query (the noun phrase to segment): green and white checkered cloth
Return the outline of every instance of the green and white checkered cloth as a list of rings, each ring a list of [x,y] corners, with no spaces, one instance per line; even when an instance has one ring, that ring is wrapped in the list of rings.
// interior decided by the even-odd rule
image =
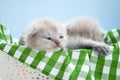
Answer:
[[[0,24],[0,43],[3,42],[7,42],[5,43],[12,44],[13,42],[12,37],[9,33],[9,30],[3,25],[5,24]]]
[[[50,52],[48,53],[44,51],[35,51],[27,47],[15,44],[13,44],[12,38],[10,34],[8,33],[7,32],[5,27],[1,23],[0,28],[0,50],[15,58],[21,62],[25,64],[30,66],[30,67],[39,71],[55,80],[119,80],[120,78],[120,43],[119,45],[120,38],[120,30],[118,29],[119,30],[108,31],[104,40],[106,43],[111,45],[111,50],[108,56],[98,56],[91,50],[84,49],[72,50],[62,50],[54,52]]]

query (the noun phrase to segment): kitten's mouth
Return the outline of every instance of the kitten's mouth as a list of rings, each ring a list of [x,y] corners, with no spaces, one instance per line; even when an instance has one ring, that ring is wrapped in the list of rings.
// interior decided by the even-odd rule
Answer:
[[[62,49],[64,48],[59,45],[55,45],[54,49],[55,48],[59,48],[60,50],[64,50]]]
[[[61,48],[61,46],[59,45],[55,45],[54,48]]]

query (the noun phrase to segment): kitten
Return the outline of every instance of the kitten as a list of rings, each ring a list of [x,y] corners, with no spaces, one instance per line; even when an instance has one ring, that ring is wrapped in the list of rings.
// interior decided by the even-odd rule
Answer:
[[[105,55],[107,54],[109,50],[108,45],[103,42],[104,34],[105,36],[105,31],[102,30],[96,21],[96,20],[90,18],[84,17],[79,18],[75,19],[68,24],[67,26],[66,24],[67,29],[68,39],[69,40],[68,43],[67,48],[70,49],[78,49],[82,48],[93,49],[93,50],[99,52],[97,53],[101,55]]]
[[[65,49],[67,44],[67,34],[66,29],[63,24],[57,22],[57,21],[47,18],[43,18],[45,19],[36,20],[26,32],[24,33],[19,42],[19,44],[26,45],[31,48],[37,50],[53,51],[59,50],[61,49]]]
[[[35,21],[35,22],[25,34],[21,38],[19,42],[19,44],[27,45],[27,46],[36,50],[57,51],[55,50],[66,49],[79,49],[83,48],[88,49],[93,49],[93,50],[98,52],[98,54],[106,55],[108,52],[108,45],[103,43],[103,40],[105,33],[100,27],[96,21],[90,18],[82,17],[83,18],[79,18],[75,19],[67,25],[66,24],[66,29],[62,24],[50,19],[43,19]]]

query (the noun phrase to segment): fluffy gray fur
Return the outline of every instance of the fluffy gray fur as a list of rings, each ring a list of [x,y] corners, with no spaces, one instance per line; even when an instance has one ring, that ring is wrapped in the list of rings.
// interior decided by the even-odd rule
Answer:
[[[69,49],[75,49],[86,48],[93,49],[93,50],[98,52],[101,56],[102,53],[102,55],[106,55],[108,53],[109,49],[108,45],[103,42],[104,34],[105,36],[105,31],[101,29],[99,25],[96,20],[95,20],[91,18],[85,17],[80,17],[82,18],[77,18],[68,23],[68,25],[66,25],[67,27],[68,41],[69,39],[67,47]]]

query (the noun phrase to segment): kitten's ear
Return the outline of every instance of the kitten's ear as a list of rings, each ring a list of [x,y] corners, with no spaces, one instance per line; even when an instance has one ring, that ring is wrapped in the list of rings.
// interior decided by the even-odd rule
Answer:
[[[38,31],[37,30],[36,28],[33,29],[28,32],[29,39],[30,38],[35,37],[36,36]]]

